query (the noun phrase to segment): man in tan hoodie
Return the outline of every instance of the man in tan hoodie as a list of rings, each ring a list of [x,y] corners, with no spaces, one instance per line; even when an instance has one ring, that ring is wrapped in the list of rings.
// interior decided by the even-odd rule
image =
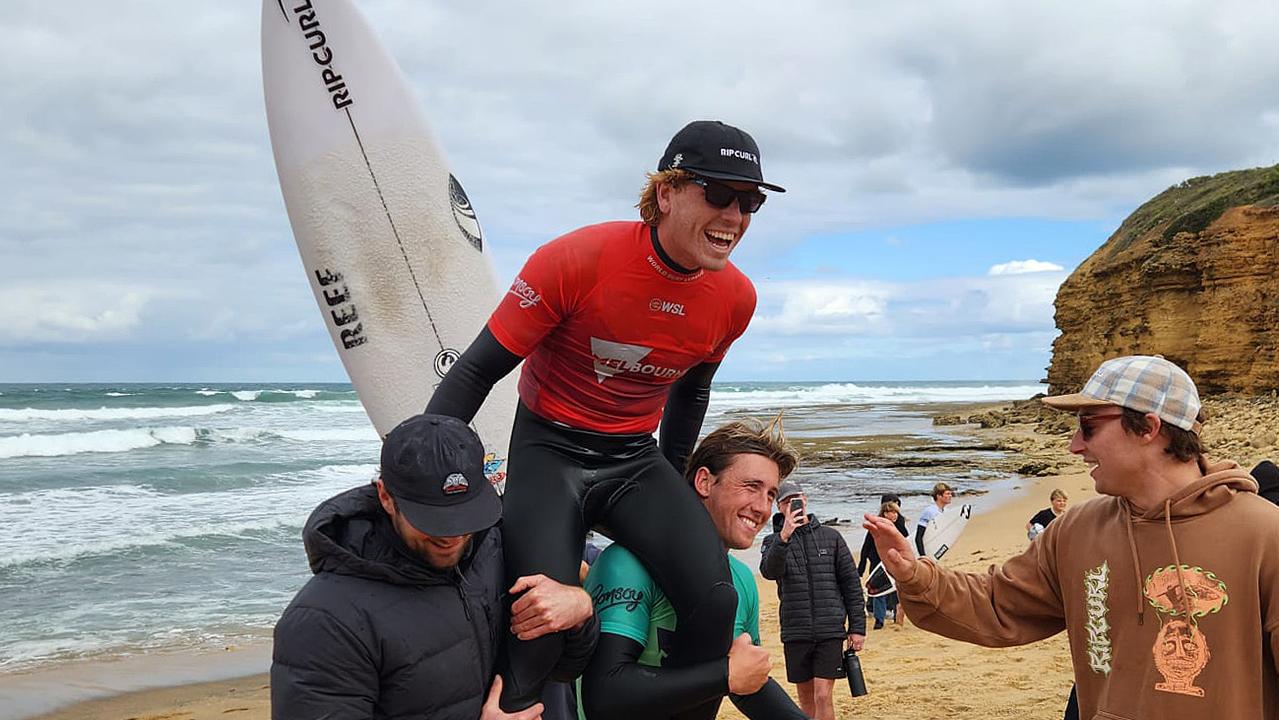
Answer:
[[[1256,482],[1234,462],[1208,463],[1199,440],[1201,407],[1196,388],[1186,372],[1159,356],[1127,356],[1103,362],[1079,394],[1043,398],[1049,406],[1078,414],[1079,426],[1068,449],[1088,462],[1100,497],[1079,506],[1047,527],[1024,553],[983,574],[958,572],[915,557],[909,544],[886,519],[867,515],[865,526],[874,537],[886,569],[896,578],[903,608],[917,626],[945,636],[995,648],[1029,643],[1068,631],[1081,717],[1130,719],[1279,718],[1279,509],[1258,496]]]

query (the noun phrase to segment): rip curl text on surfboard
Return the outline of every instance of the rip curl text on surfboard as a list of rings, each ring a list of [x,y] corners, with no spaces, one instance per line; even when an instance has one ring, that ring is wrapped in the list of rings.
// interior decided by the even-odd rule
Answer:
[[[343,280],[343,274],[327,269],[315,271],[321,295],[328,307],[332,308],[329,312],[334,325],[339,329],[339,335],[344,349],[349,350],[365,343],[369,340],[364,334],[356,307],[350,300],[350,290],[346,284],[336,285]]]
[[[335,109],[339,110],[354,104],[342,76],[332,68],[333,53],[326,43],[326,38],[322,30],[311,0],[305,0],[304,3],[293,8],[293,12],[297,15],[298,25],[303,32],[314,61],[322,68],[321,77]]]

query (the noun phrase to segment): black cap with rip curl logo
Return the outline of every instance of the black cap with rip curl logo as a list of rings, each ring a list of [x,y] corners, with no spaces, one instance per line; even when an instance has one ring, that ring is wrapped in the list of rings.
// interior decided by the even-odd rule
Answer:
[[[682,169],[704,177],[721,180],[748,182],[776,192],[785,192],[784,187],[764,182],[758,147],[753,138],[744,131],[719,121],[703,121],[690,122],[672,138],[658,165],[658,171],[670,169]]]

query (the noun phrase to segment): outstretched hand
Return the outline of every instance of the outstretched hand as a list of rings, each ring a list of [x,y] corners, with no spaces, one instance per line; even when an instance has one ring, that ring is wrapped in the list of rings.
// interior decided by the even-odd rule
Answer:
[[[863,526],[872,536],[885,570],[899,582],[906,581],[914,576],[916,559],[909,540],[900,534],[894,524],[886,518],[865,513]]]
[[[520,640],[528,640],[579,626],[592,616],[593,608],[590,596],[580,587],[562,584],[542,574],[519,577],[508,593],[513,595],[524,593],[512,605],[511,630]]]

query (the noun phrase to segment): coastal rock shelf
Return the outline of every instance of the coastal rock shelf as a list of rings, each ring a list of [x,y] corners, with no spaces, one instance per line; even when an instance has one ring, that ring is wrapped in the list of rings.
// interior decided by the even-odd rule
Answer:
[[[1069,454],[1067,448],[1076,425],[1072,415],[1047,408],[1035,398],[969,413],[937,415],[933,421],[939,425],[977,425],[976,433],[1003,452],[1003,456],[986,462],[988,466],[1028,476],[1041,476],[1077,472],[1085,468],[1081,460]],[[1207,417],[1203,431],[1203,441],[1206,453],[1212,459],[1234,459],[1247,469],[1264,459],[1279,461],[1279,396],[1268,393],[1263,395],[1223,394],[1204,397],[1204,410]]]
[[[1205,394],[1221,393],[1268,394],[1279,387],[1279,242],[1279,165],[1191,179],[1171,188],[1141,206],[1062,285],[1056,298],[1056,324],[1062,334],[1055,340],[1047,380],[1053,393],[1076,392],[1103,359],[1124,354],[1161,354],[1185,368]]]

